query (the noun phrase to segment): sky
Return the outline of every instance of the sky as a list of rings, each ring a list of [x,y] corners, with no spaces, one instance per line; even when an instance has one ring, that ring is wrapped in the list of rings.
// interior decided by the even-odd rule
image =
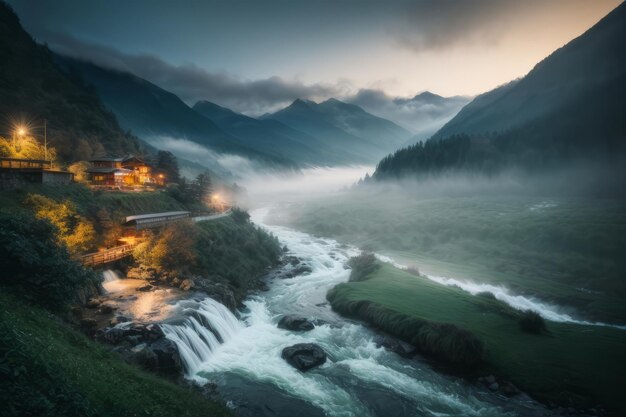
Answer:
[[[349,100],[361,90],[378,91],[390,97],[409,97],[426,90],[445,96],[473,96],[525,75],[536,63],[589,28],[619,4],[618,0],[451,0],[410,1],[404,0],[266,1],[74,0],[9,0],[27,30],[40,42],[46,42],[55,51],[116,69],[129,71],[179,95],[189,105],[203,98],[254,116],[277,109],[300,97],[318,101],[333,97]]]

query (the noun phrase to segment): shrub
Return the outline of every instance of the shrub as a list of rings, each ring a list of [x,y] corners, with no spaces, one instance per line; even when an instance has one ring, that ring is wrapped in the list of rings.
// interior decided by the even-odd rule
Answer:
[[[70,201],[57,202],[47,197],[37,194],[29,194],[23,203],[33,210],[37,218],[46,220],[52,224],[56,230],[56,236],[59,241],[64,243],[72,254],[85,252],[93,248],[95,241],[95,231],[92,225],[89,221],[78,214],[75,204]]]
[[[14,290],[23,298],[52,310],[61,310],[79,299],[81,291],[94,286],[98,281],[97,275],[72,259],[65,245],[57,240],[55,230],[48,222],[36,219],[27,214],[0,213],[0,278],[0,284]]]
[[[350,282],[354,282],[363,281],[368,279],[369,275],[376,271],[380,266],[374,254],[367,252],[369,253],[363,253],[355,257],[350,258],[347,264],[351,267],[351,271],[349,279]]]
[[[136,247],[134,251],[134,256],[136,260],[145,266],[149,267],[153,267],[164,270],[177,271],[187,271],[196,264],[197,259],[196,248],[196,244],[198,233],[197,226],[191,222],[180,222],[166,226],[155,238],[150,238]]]
[[[543,318],[537,312],[530,310],[526,310],[522,315],[518,323],[520,327],[523,331],[528,333],[539,334],[547,330],[545,322]]]

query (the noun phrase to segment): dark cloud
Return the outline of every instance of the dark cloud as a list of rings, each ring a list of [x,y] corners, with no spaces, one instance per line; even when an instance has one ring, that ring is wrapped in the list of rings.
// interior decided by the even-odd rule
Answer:
[[[507,26],[502,21],[508,21],[507,16],[514,14],[516,10],[531,7],[537,1],[529,0],[524,2],[509,0],[440,0],[438,1],[423,1],[415,2],[407,7],[407,12],[400,22],[391,32],[400,45],[418,52],[430,50],[439,50],[465,43],[497,43]]]
[[[449,97],[443,97],[427,92],[422,93],[410,98],[392,98],[380,90],[362,89],[355,95],[346,100],[362,107],[373,114],[391,120],[415,133],[417,139],[425,139],[431,135],[456,114],[472,98],[459,96]]]
[[[586,0],[461,0],[438,0],[436,1],[416,1],[408,3],[404,12],[389,30],[399,45],[417,52],[441,50],[460,45],[474,44],[489,45],[498,43],[505,34],[515,27],[519,27],[521,21],[526,23],[550,16],[550,19],[565,25],[569,19],[562,20],[565,14],[591,12],[605,4],[611,4],[614,0],[598,0],[593,2]]]
[[[133,55],[105,46],[91,44],[65,34],[47,33],[46,38],[51,49],[60,54],[88,61],[103,67],[132,73],[176,94],[188,104],[192,104],[199,100],[208,100],[244,113],[257,114],[275,110],[299,98],[317,100],[345,94],[348,87],[347,82],[335,84],[306,84],[296,81],[286,80],[277,76],[256,80],[245,80],[224,72],[216,73],[208,71],[193,64],[173,65],[156,56],[144,54]]]

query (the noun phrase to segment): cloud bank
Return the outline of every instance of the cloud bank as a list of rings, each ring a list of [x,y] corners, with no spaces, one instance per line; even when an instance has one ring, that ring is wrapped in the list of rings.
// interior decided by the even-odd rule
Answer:
[[[86,42],[66,34],[56,33],[48,33],[46,37],[49,47],[59,54],[91,62],[102,67],[132,73],[178,95],[182,100],[191,105],[200,100],[208,100],[246,114],[259,115],[269,111],[274,111],[288,104],[297,98],[319,100],[334,96],[343,96],[350,90],[349,82],[345,81],[337,84],[305,84],[296,80],[287,80],[277,76],[256,80],[246,80],[224,72],[210,72],[194,64],[173,65],[154,55],[142,54],[128,54],[113,48]]]
[[[367,111],[378,116],[391,120],[416,134],[415,140],[427,139],[455,115],[459,112],[462,107],[472,99],[464,96],[442,97],[426,91],[411,98],[395,98],[388,96],[383,90],[367,89],[360,89],[357,94],[346,100],[363,108]]]

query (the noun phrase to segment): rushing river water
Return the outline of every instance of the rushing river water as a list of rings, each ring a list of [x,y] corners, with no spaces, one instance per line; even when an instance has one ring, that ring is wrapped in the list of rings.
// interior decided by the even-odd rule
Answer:
[[[163,325],[166,336],[178,344],[188,377],[202,383],[210,381],[216,384],[220,395],[228,401],[238,415],[245,416],[382,416],[538,416],[546,414],[544,409],[524,395],[508,399],[494,394],[484,387],[471,384],[462,379],[436,372],[424,361],[417,359],[405,359],[376,346],[374,333],[364,326],[336,315],[326,302],[325,295],[329,289],[348,278],[347,259],[356,252],[330,239],[321,239],[287,228],[263,224],[267,209],[252,212],[253,221],[277,236],[280,241],[289,248],[289,255],[298,257],[312,268],[312,272],[289,279],[270,278],[270,290],[248,299],[240,320],[222,305],[211,299],[184,300],[174,306],[179,318]],[[302,342],[311,342],[319,345],[327,352],[329,359],[322,367],[303,373],[291,367],[280,357],[283,347]],[[277,328],[276,324],[283,314],[296,314],[328,322],[309,332],[298,333]]]

